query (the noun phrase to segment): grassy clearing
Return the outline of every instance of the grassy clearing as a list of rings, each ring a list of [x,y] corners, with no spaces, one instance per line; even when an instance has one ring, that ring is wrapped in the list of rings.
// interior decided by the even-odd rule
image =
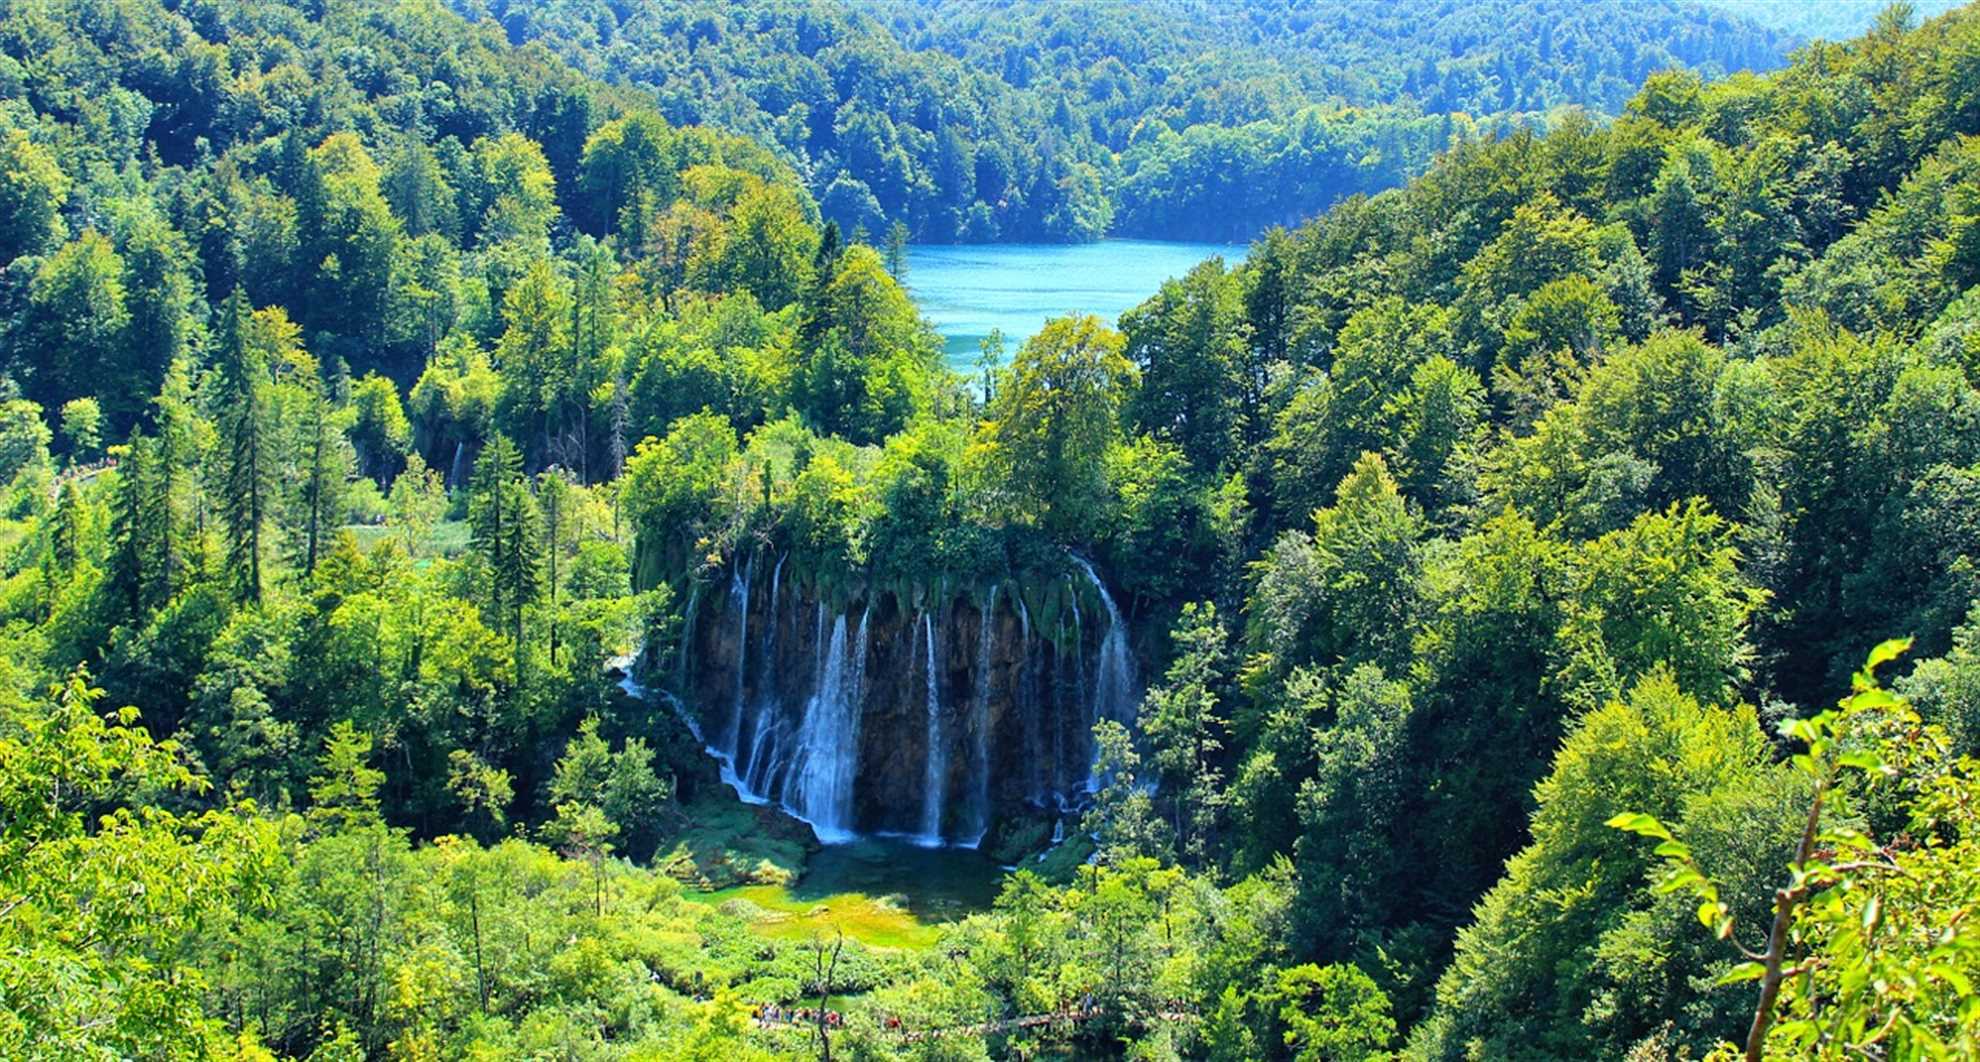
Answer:
[[[688,895],[688,900],[721,907],[750,919],[753,931],[771,939],[801,941],[842,930],[846,936],[874,948],[923,949],[934,946],[940,936],[941,924],[924,922],[890,897],[874,897],[858,892],[838,893],[819,898],[801,898],[789,885],[751,885]]]
[[[457,556],[467,549],[470,529],[464,520],[449,520],[436,523],[420,548],[424,556]],[[391,524],[347,524],[341,529],[353,535],[361,547],[368,550],[387,539],[398,537],[401,528]]]

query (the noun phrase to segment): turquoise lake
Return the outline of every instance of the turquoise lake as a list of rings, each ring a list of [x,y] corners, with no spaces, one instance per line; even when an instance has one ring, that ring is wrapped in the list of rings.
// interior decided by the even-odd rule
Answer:
[[[905,285],[944,338],[946,356],[953,369],[974,370],[981,340],[994,328],[1003,331],[1007,357],[1050,318],[1073,313],[1093,313],[1112,325],[1121,313],[1153,295],[1165,279],[1180,276],[1207,257],[1222,256],[1229,265],[1243,260],[1243,245],[1133,240],[1106,240],[1085,244],[1025,244],[909,245]]]

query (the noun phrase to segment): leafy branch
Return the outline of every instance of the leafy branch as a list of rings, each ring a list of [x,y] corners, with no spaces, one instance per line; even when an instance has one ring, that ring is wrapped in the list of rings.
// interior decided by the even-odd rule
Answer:
[[[1784,981],[1812,969],[1821,960],[1813,957],[1791,966],[1786,962],[1796,910],[1813,894],[1836,885],[1855,874],[1904,873],[1868,835],[1847,827],[1823,829],[1822,816],[1845,769],[1887,776],[1897,773],[1875,749],[1849,746],[1850,724],[1872,713],[1917,721],[1909,706],[1878,685],[1874,672],[1909,649],[1911,639],[1896,639],[1878,645],[1852,679],[1852,693],[1832,709],[1781,724],[1782,735],[1804,746],[1789,762],[1812,780],[1812,791],[1801,833],[1788,868],[1789,880],[1773,892],[1773,917],[1761,948],[1750,947],[1736,938],[1736,916],[1689,847],[1653,815],[1624,811],[1607,820],[1607,826],[1658,840],[1654,853],[1671,864],[1654,891],[1660,895],[1687,892],[1698,899],[1697,916],[1701,924],[1737,948],[1745,960],[1720,978],[1720,985],[1760,981],[1760,992],[1743,1050],[1749,1062],[1759,1061]],[[1875,918],[1875,900],[1866,917]]]

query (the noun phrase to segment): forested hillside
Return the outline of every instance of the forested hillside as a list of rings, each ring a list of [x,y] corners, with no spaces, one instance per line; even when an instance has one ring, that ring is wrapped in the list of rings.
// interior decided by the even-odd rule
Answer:
[[[788,142],[672,122],[644,90],[597,81],[548,46],[433,4],[49,0],[0,10],[0,1058],[1413,1058],[1961,1058],[1980,1054],[1980,791],[1980,12],[1885,13],[1866,37],[1811,47],[1767,77],[1651,72],[1617,115],[1463,139],[1407,184],[1261,236],[1240,266],[1208,260],[1115,321],[1063,317],[979,377],[957,377],[884,256],[820,214]],[[785,891],[828,841],[886,831],[1000,864],[996,902],[931,916],[909,899]],[[964,11],[900,15],[969,57],[998,38]],[[821,30],[823,15],[692,14],[709,48],[742,16]],[[878,65],[844,67],[849,85],[886,84]]]
[[[1126,4],[982,3],[610,4],[600,0],[459,0],[456,10],[499,23],[514,42],[541,41],[572,64],[603,78],[650,89],[667,118],[738,130],[774,147],[799,170],[831,219],[878,234],[898,220],[919,240],[1087,240],[1108,234],[1177,239],[1245,240],[1270,224],[1298,222],[1348,194],[1388,189],[1419,172],[1452,138],[1537,123],[1566,105],[1613,113],[1649,73],[1679,64],[1710,75],[1780,66],[1797,40],[1724,12],[1669,1],[1592,3],[1520,0],[1307,5],[1181,1]]]

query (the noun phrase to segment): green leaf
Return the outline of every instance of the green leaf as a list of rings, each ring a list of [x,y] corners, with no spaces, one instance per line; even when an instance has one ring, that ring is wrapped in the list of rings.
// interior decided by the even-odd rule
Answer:
[[[1672,870],[1652,891],[1659,895],[1665,895],[1688,889],[1701,896],[1705,895],[1710,886],[1701,873],[1689,866],[1679,865]]]
[[[1960,998],[1970,997],[1973,993],[1972,982],[1959,970],[1949,965],[1935,964],[1927,968],[1927,972],[1950,985]]]
[[[1722,986],[1757,980],[1765,976],[1765,965],[1759,962],[1745,962],[1735,966],[1715,982]]]
[[[1912,638],[1906,637],[1886,641],[1873,648],[1868,657],[1865,667],[1866,671],[1874,672],[1878,667],[1893,660],[1911,648]]]
[[[1676,840],[1668,840],[1658,844],[1653,851],[1656,855],[1672,859],[1680,860],[1689,859],[1691,855],[1691,850],[1688,845]]]
[[[1867,750],[1859,750],[1845,753],[1838,757],[1837,763],[1841,766],[1875,772],[1884,770],[1885,764],[1883,759],[1874,752]]]
[[[1697,909],[1697,916],[1702,925],[1710,930],[1716,930],[1716,926],[1722,912],[1721,904],[1711,900],[1707,900],[1700,903]]]
[[[1653,816],[1647,814],[1631,812],[1624,812],[1610,818],[1605,824],[1610,827],[1641,835],[1669,841],[1674,839],[1669,831]]]
[[[1868,711],[1874,709],[1886,709],[1896,707],[1904,702],[1888,691],[1878,688],[1872,688],[1856,693],[1847,698],[1844,703],[1851,711]]]

